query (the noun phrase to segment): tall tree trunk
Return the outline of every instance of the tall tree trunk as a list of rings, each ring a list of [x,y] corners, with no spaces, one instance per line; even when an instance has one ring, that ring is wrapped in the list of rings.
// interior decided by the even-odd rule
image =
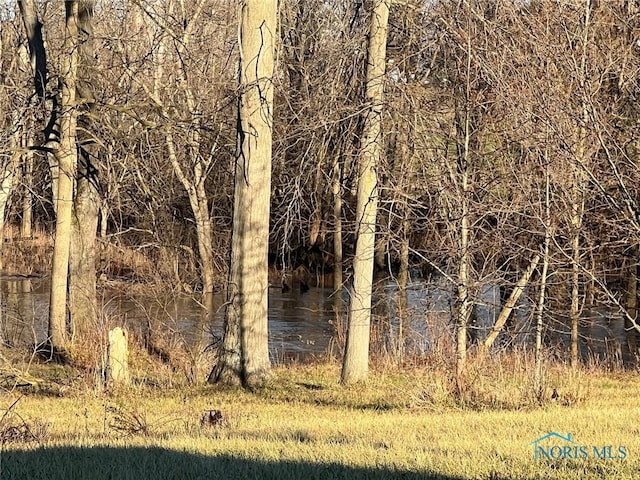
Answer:
[[[277,2],[273,0],[246,0],[240,4],[240,26],[239,33],[241,90],[238,125],[238,155],[236,160],[233,225],[227,313],[225,324],[225,336],[214,379],[228,383],[242,382],[245,386],[254,387],[262,384],[269,374],[270,366],[268,347],[268,279],[267,275],[272,143],[274,44],[276,33]]]
[[[544,309],[546,298],[546,293],[549,259],[550,246],[552,237],[551,214],[550,207],[551,203],[550,192],[550,177],[548,161],[548,152],[545,151],[545,208],[544,219],[545,237],[543,251],[543,263],[540,281],[540,285],[536,315],[535,357],[534,391],[538,399],[542,399],[544,387],[543,382],[543,354],[542,347],[544,324]]]
[[[78,1],[66,1],[65,6],[65,32],[61,70],[61,85],[60,140],[54,152],[59,171],[57,191],[53,201],[57,204],[56,229],[52,266],[48,331],[51,344],[54,349],[64,349],[67,341],[67,293],[70,245],[72,232],[73,190],[77,160],[76,139],[76,83],[78,56]]]
[[[79,175],[74,203],[73,220],[73,232],[70,252],[69,275],[69,308],[74,335],[73,342],[79,342],[83,347],[96,333],[98,319],[96,297],[96,238],[98,223],[98,213],[99,197],[95,185],[95,176],[88,173],[81,166]],[[83,158],[82,162],[90,162],[89,158]]]
[[[399,115],[397,109],[392,115],[395,126],[394,128],[398,133],[394,142],[395,146],[394,170],[393,174],[400,191],[394,191],[392,204],[398,206],[397,212],[392,211],[391,215],[395,215],[400,219],[399,238],[400,243],[399,252],[399,269],[397,279],[398,290],[397,295],[397,306],[398,328],[395,354],[398,362],[402,362],[404,357],[406,328],[408,321],[408,286],[410,282],[409,261],[411,223],[410,218],[411,212],[409,201],[413,194],[413,188],[415,177],[413,156],[414,134],[414,122],[410,119],[413,115],[406,115],[407,121],[403,121],[404,116]],[[404,112],[411,112],[411,106],[405,104],[401,98],[401,107]]]
[[[580,256],[580,252],[579,233],[574,233],[572,240],[572,259],[570,305],[570,363],[572,368],[577,368],[579,364],[579,329],[580,309],[579,300],[580,278],[579,266]],[[574,228],[578,225],[574,224]]]
[[[384,79],[386,63],[386,48],[390,0],[376,0],[372,12],[368,52],[366,96],[368,102],[362,138],[361,154],[358,159],[358,176],[356,218],[357,239],[355,257],[353,261],[353,274],[354,278],[349,309],[349,320],[346,346],[340,382],[347,384],[367,379],[368,369],[373,272],[377,207],[377,181],[376,168],[380,161],[382,150],[382,142],[381,131],[384,93]]]
[[[80,116],[78,121],[82,126],[82,135],[78,134],[78,143],[80,147],[81,156],[78,166],[77,182],[73,208],[73,231],[71,241],[69,267],[69,309],[74,336],[73,341],[85,347],[87,342],[94,336],[97,328],[96,277],[96,240],[99,208],[98,173],[95,163],[97,156],[96,142],[92,137],[94,129],[86,116]],[[95,61],[92,18],[93,14],[93,0],[80,0],[78,4],[78,23],[79,33],[78,50],[79,54],[77,91],[76,96],[80,113],[90,110],[94,102],[93,87],[93,65]]]
[[[409,242],[410,224],[408,217],[408,207],[404,199],[405,204],[402,207],[402,214],[400,248],[400,263],[397,282],[398,284],[397,300],[398,310],[398,329],[396,354],[399,362],[403,362],[407,319],[408,321],[408,292],[407,290],[410,279],[409,266],[409,256],[410,246]]]
[[[587,83],[587,46],[589,39],[589,34],[591,15],[591,0],[584,0],[584,25],[580,63],[579,77],[581,101],[581,113],[580,124],[578,128],[578,144],[577,159],[572,164],[571,204],[570,223],[572,230],[571,244],[572,254],[571,289],[570,314],[571,329],[570,350],[570,361],[572,368],[577,368],[579,364],[579,321],[581,312],[579,299],[580,289],[580,270],[581,248],[580,241],[584,212],[584,174],[582,170],[588,164],[587,151],[587,134],[586,127],[589,121]]]
[[[471,292],[471,237],[472,232],[470,214],[470,174],[472,129],[471,80],[472,46],[470,34],[467,39],[465,83],[464,88],[464,104],[463,117],[456,120],[457,152],[457,172],[450,174],[456,187],[460,204],[459,242],[458,247],[460,256],[459,260],[458,271],[456,326],[456,377],[457,387],[460,392],[464,386],[467,357],[467,347],[468,325],[470,321],[473,309],[473,304]],[[459,182],[454,181],[459,176]]]
[[[334,229],[333,240],[334,262],[334,273],[333,296],[334,310],[338,321],[342,321],[341,313],[342,309],[343,268],[342,207],[342,166],[339,159],[339,155],[336,154],[333,164],[332,191],[333,197],[333,209]]]

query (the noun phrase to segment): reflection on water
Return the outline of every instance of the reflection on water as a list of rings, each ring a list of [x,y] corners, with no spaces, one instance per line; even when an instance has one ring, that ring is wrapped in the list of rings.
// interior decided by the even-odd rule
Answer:
[[[396,352],[401,344],[404,354],[422,355],[433,351],[450,352],[454,341],[452,322],[453,296],[442,279],[427,282],[416,277],[407,290],[407,309],[400,314],[397,301],[397,285],[391,281],[382,281],[375,289],[372,325],[372,344],[390,353]],[[203,348],[221,337],[224,311],[224,299],[220,294],[214,297],[215,312],[211,321],[205,321],[202,306],[189,296],[175,295],[137,297],[105,294],[101,301],[101,318],[107,325],[124,324],[137,332],[153,326],[158,334],[179,333],[188,345]],[[285,293],[273,288],[269,290],[269,337],[270,351],[274,359],[282,359],[289,355],[324,354],[335,344],[336,328],[332,288],[314,288],[303,294],[295,289]],[[29,279],[17,277],[0,277],[0,341],[9,345],[43,343],[47,335],[49,283],[47,279]],[[607,355],[628,361],[630,357],[626,343],[623,317],[608,308],[587,310],[581,323],[581,351],[584,359],[594,359]],[[500,347],[531,345],[535,337],[532,307],[524,295],[512,319],[496,343]],[[479,341],[485,338],[500,311],[500,296],[498,287],[487,285],[481,289],[471,332],[472,340]],[[569,332],[566,319],[547,320],[546,342],[561,352],[568,350]],[[348,292],[343,292],[343,304],[348,304]]]
[[[203,319],[203,307],[191,297],[184,295],[135,297],[120,295],[112,295],[102,299],[101,315],[112,323],[125,324],[135,330],[143,330],[148,326],[164,328],[168,332],[181,334],[189,345],[210,344],[223,334],[224,299],[222,295],[214,295],[214,312],[212,325],[205,325]],[[332,293],[331,289],[315,288],[304,294],[295,291],[283,293],[278,289],[269,289],[269,332],[270,352],[277,358],[288,353],[323,354],[327,351],[335,330]],[[0,278],[0,298],[1,340],[10,345],[41,343],[47,338],[47,323],[49,300],[49,279]]]

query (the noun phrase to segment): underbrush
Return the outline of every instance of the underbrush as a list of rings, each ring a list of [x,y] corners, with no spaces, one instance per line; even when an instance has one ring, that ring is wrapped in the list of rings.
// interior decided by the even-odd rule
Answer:
[[[130,246],[115,240],[97,238],[97,274],[102,284],[115,289],[120,288],[129,290],[140,284],[146,289],[150,285],[170,286],[182,292],[190,293],[200,288],[196,257],[191,248],[183,245],[173,247],[163,246],[151,243],[143,247]],[[15,226],[6,226],[4,232],[5,236],[2,251],[2,269],[5,274],[14,274],[22,276],[44,276],[50,272],[53,252],[53,235],[37,227],[30,238],[20,238],[19,229]],[[217,286],[222,286],[226,277],[222,266],[218,265],[218,276],[214,279]]]
[[[529,410],[552,405],[572,407],[594,398],[594,382],[612,383],[637,375],[636,370],[610,370],[593,366],[574,369],[562,363],[546,363],[542,395],[534,389],[534,359],[525,352],[499,353],[485,358],[471,358],[464,382],[457,381],[445,362],[427,357],[410,365],[379,359],[372,361],[369,380],[347,387],[339,383],[341,365],[337,359],[316,357],[297,362],[291,362],[274,365],[271,377],[263,387],[254,391],[251,395],[264,401],[380,411],[411,410],[440,411],[444,409],[481,411],[486,410],[504,411]],[[191,395],[206,390],[227,391],[226,387],[207,384],[206,379],[216,360],[215,345],[199,345],[190,348],[180,335],[165,332],[162,336],[138,331],[131,334],[129,341],[129,365],[131,384],[121,391],[147,396],[162,392],[176,391]],[[33,348],[5,348],[0,355],[0,387],[5,393],[18,392],[63,396],[90,393],[97,396],[114,394],[105,385],[106,342],[98,342],[92,347],[104,353],[98,355],[99,360],[92,364],[75,361],[73,356],[68,357],[66,364],[57,362],[44,351]]]

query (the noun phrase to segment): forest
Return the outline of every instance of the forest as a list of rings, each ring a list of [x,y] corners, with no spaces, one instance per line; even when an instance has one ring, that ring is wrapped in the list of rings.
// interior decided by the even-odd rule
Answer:
[[[250,430],[251,411],[294,400],[314,409],[326,404],[357,411],[399,409],[398,417],[416,410],[478,409],[585,408],[567,417],[560,409],[549,427],[589,433],[587,418],[608,398],[598,382],[620,381],[617,390],[634,396],[640,345],[637,284],[640,255],[640,106],[640,2],[631,0],[50,0],[0,1],[0,271],[6,279],[47,279],[46,337],[24,321],[31,340],[19,345],[8,335],[8,299],[2,305],[0,376],[10,404],[0,422],[0,438],[18,453],[29,439],[71,455],[62,444],[16,411],[44,401],[43,392],[91,391],[121,399],[156,385],[187,390],[204,404],[217,395],[243,415],[210,408],[185,430],[234,444],[233,427]],[[332,351],[279,364],[269,342],[273,295],[302,297],[320,291],[331,305]],[[410,451],[395,472],[389,457],[379,461],[390,471],[377,470],[364,453],[353,462],[329,455],[321,477],[388,478],[403,472],[416,478],[517,478],[486,458],[465,473],[446,459],[412,461]],[[133,298],[190,298],[201,312],[201,341],[192,349],[170,325],[155,317],[136,327],[107,307],[116,294]],[[104,416],[102,435],[95,445],[104,445],[108,430],[161,438],[167,425],[154,423],[130,404],[86,407],[86,433]],[[307,478],[319,465],[306,452],[285,463],[268,463],[273,443],[310,442],[295,423],[288,438],[267,438],[254,466],[233,465],[238,479],[254,467],[276,478]],[[518,478],[600,478],[597,468],[582,477],[574,461],[550,473],[518,459]],[[632,435],[617,416],[610,432],[631,450],[616,478],[626,478],[634,468]],[[125,337],[125,370],[111,362],[114,332]],[[195,466],[190,475],[219,475],[224,462]],[[364,436],[369,416],[347,435],[346,445]],[[14,454],[12,466],[24,476],[30,456]],[[435,288],[444,307],[436,314],[427,311]],[[415,350],[412,328],[425,334],[424,348]],[[254,455],[232,447],[219,451],[234,458]],[[308,435],[317,439],[339,434],[316,430]],[[488,419],[503,433],[505,418]],[[114,443],[106,456],[122,455]],[[250,406],[237,407],[234,394]]]

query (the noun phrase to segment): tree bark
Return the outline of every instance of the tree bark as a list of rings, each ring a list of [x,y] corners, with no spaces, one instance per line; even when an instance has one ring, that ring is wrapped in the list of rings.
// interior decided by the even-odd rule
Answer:
[[[271,368],[268,349],[268,279],[267,274],[272,142],[274,46],[276,31],[277,2],[273,0],[246,0],[240,4],[239,16],[240,78],[241,90],[238,125],[238,154],[236,160],[231,262],[228,289],[228,302],[223,345],[214,379],[226,383],[240,383],[251,388],[261,385],[268,377]]]
[[[186,133],[186,149],[191,167],[187,170],[178,155],[171,129],[168,125],[164,134],[170,161],[174,171],[187,193],[195,221],[198,247],[200,273],[202,283],[203,305],[207,305],[209,297],[213,294],[214,286],[213,238],[212,225],[209,209],[209,204],[205,184],[213,153],[204,158],[200,151],[201,143],[201,122],[198,105],[192,88],[188,81],[188,74],[183,60],[188,54],[189,41],[192,36],[196,21],[204,9],[205,1],[200,0],[193,6],[191,18],[186,27],[179,42],[174,42],[178,59],[175,68],[179,88],[184,94],[190,117],[190,127]],[[158,46],[156,66],[153,85],[153,96],[156,103],[160,104],[159,98],[160,86],[163,81],[163,75],[167,54],[167,47],[163,38]]]
[[[591,0],[584,0],[584,28],[582,42],[582,50],[580,61],[579,79],[581,100],[581,117],[578,129],[578,150],[576,154],[577,158],[572,164],[571,206],[570,217],[570,223],[572,231],[571,246],[572,256],[570,315],[571,330],[570,349],[570,363],[572,368],[577,368],[579,364],[579,323],[581,311],[579,298],[580,290],[580,268],[581,248],[580,239],[584,214],[584,174],[582,170],[587,164],[587,135],[586,126],[589,121],[588,102],[586,89],[587,77],[587,48],[591,16]]]
[[[544,389],[543,380],[543,353],[542,348],[544,324],[544,309],[546,298],[546,292],[549,262],[550,262],[549,255],[552,236],[551,213],[550,207],[551,203],[550,192],[550,177],[548,161],[548,152],[545,152],[545,209],[544,220],[545,236],[542,259],[543,263],[540,281],[540,285],[536,315],[535,359],[534,390],[539,400],[542,399]]]
[[[47,71],[47,66],[46,51],[42,34],[42,24],[39,20],[35,0],[19,0],[18,4],[20,9],[28,39],[30,56],[32,68],[34,75],[34,86],[36,93],[40,100],[44,103],[45,96],[48,78]]]
[[[390,0],[377,0],[374,5],[371,20],[368,54],[366,96],[368,104],[363,130],[361,151],[358,161],[358,174],[356,220],[357,237],[355,257],[353,261],[353,283],[349,308],[349,319],[346,346],[342,370],[341,381],[344,385],[367,379],[370,335],[370,328],[376,221],[378,196],[376,167],[379,163],[382,152],[382,141],[381,132],[384,92],[384,79],[386,64],[386,48]]]
[[[343,277],[343,248],[342,244],[343,240],[342,236],[343,232],[342,223],[342,166],[336,153],[333,164],[332,188],[333,200],[333,211],[334,227],[333,240],[334,264],[333,303],[337,321],[342,321],[342,299]]]
[[[69,267],[69,307],[74,343],[85,345],[96,332],[98,319],[96,297],[96,240],[99,208],[98,173],[95,163],[98,153],[92,131],[96,130],[86,116],[81,115],[78,121],[82,126],[83,135],[77,134],[81,155],[78,167],[77,183],[73,207],[73,231],[71,241]],[[76,96],[81,112],[91,110],[94,101],[92,71],[92,66],[95,62],[92,19],[93,15],[93,0],[83,0],[79,2],[78,15],[79,38],[78,45],[79,58],[78,65],[78,86]],[[90,354],[92,350],[86,349],[86,353]]]
[[[29,149],[32,145],[32,138],[31,134],[24,134],[24,146],[28,149],[22,156],[22,181],[23,185],[22,206],[22,215],[20,237],[24,239],[32,237],[32,214],[33,210],[32,203],[33,171],[33,159],[34,151]]]
[[[2,167],[0,174],[0,270],[4,269],[2,253],[4,242],[3,230],[4,232],[6,208],[13,186],[15,174],[21,157],[19,143],[16,137],[19,135],[15,134],[9,138],[9,147],[12,152],[8,161]]]
[[[410,241],[409,243],[410,225],[408,207],[405,199],[405,203],[402,207],[401,236],[400,241],[400,262],[397,282],[398,286],[397,298],[398,318],[397,349],[396,350],[397,360],[401,363],[404,358],[406,327],[408,320],[408,287],[410,280],[409,263]]]
[[[467,357],[467,347],[468,325],[470,321],[473,309],[473,304],[471,292],[471,282],[472,258],[470,249],[472,229],[471,224],[470,213],[470,174],[472,125],[471,82],[472,47],[471,36],[467,36],[464,94],[464,108],[462,112],[457,112],[456,116],[462,114],[462,118],[457,118],[455,123],[457,142],[457,171],[454,173],[449,170],[459,198],[460,206],[459,242],[458,246],[460,254],[458,269],[458,279],[456,303],[457,307],[455,323],[456,327],[456,379],[458,391],[461,392],[464,386]],[[454,180],[459,176],[459,181]]]
[[[628,268],[627,273],[626,305],[627,315],[628,318],[625,318],[625,329],[627,333],[627,343],[631,357],[634,359],[638,352],[638,332],[629,318],[637,321],[638,313],[637,287],[638,279],[638,265],[637,261],[638,255],[638,247],[637,245],[632,248],[631,263]]]
[[[58,186],[54,201],[57,206],[56,229],[52,266],[48,331],[52,348],[64,350],[67,340],[67,293],[70,245],[72,232],[73,188],[77,161],[76,140],[76,85],[78,54],[78,1],[66,1],[65,6],[65,30],[61,74],[61,85],[60,140],[54,151],[59,170]]]
[[[540,255],[536,254],[531,261],[528,267],[523,273],[510,295],[500,313],[495,323],[487,337],[482,344],[482,352],[487,353],[490,349],[498,336],[503,327],[516,305],[520,297],[524,291],[528,283],[540,260]]]

